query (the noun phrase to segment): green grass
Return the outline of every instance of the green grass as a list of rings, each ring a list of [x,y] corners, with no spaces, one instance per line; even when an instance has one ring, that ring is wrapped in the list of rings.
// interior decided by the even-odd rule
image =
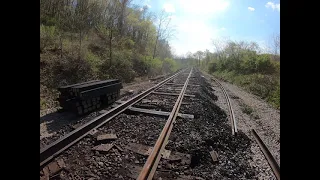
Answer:
[[[242,112],[248,115],[251,115],[253,113],[253,109],[249,106],[245,104],[243,104],[241,108]]]
[[[213,73],[213,75],[219,78],[227,81],[231,83],[239,86],[243,88],[249,92],[258,96],[264,99],[274,107],[278,109],[280,109],[280,79],[278,76],[274,75],[265,75],[257,73],[247,75],[239,74],[238,74],[233,71],[223,71],[221,72],[217,71]]]
[[[47,106],[46,103],[45,99],[44,99],[40,97],[40,110],[42,110],[46,109]]]
[[[242,112],[250,116],[251,118],[255,119],[255,120],[260,118],[259,116],[252,107],[247,105],[243,103],[241,103],[241,108]]]

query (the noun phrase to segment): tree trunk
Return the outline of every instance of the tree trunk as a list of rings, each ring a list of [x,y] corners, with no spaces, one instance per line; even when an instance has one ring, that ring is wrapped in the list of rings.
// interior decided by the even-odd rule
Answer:
[[[62,39],[62,35],[60,35],[60,49],[61,47],[60,52],[60,56],[62,59],[63,48]]]
[[[71,34],[71,53],[73,57],[73,36]]]
[[[82,40],[82,32],[80,29],[80,44],[78,56],[80,57],[78,57],[80,60],[81,56],[81,52]]]
[[[154,59],[155,58],[156,50],[158,39],[159,36],[157,36],[156,42],[154,47],[153,58]]]
[[[113,31],[111,28],[109,38],[109,48],[110,50],[109,54],[110,62],[110,68],[112,64],[112,43],[113,33],[112,35]]]

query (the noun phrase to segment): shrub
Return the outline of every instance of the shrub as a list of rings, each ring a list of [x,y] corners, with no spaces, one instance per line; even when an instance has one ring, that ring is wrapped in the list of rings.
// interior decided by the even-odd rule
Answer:
[[[40,52],[42,52],[49,46],[55,45],[54,44],[55,42],[56,30],[55,26],[48,26],[40,25]]]
[[[48,63],[47,67],[45,68],[47,79],[48,80],[44,82],[44,85],[48,86],[50,88],[56,88],[60,86],[69,84],[78,83],[83,81],[90,80],[93,76],[93,74],[90,65],[86,60],[70,57],[69,58],[68,56],[61,59],[52,59],[52,61]]]
[[[169,58],[165,58],[162,65],[162,70],[166,73],[170,73],[174,72],[178,69],[177,65],[178,66],[177,64],[173,59]]]
[[[95,77],[97,77],[99,73],[99,67],[101,66],[102,62],[102,61],[99,56],[96,55],[89,51],[86,54],[85,60],[88,62],[91,68],[92,72],[93,72]]]
[[[131,58],[132,58],[132,52],[130,51],[123,50],[121,51],[115,51],[113,55],[113,59],[110,65],[110,60],[104,61],[101,66],[100,69],[100,77],[104,79],[109,78],[116,78],[121,80],[124,82],[129,82],[133,81],[136,75],[136,74],[133,70]]]
[[[275,73],[275,69],[276,71],[274,64],[271,62],[270,57],[271,56],[265,55],[259,55],[257,56],[256,65],[257,68],[256,71],[257,72],[264,74],[270,74]]]
[[[268,98],[268,102],[269,102],[274,106],[279,109],[280,109],[280,85],[281,84],[277,85],[275,89]]]
[[[277,76],[272,75],[268,75],[258,74],[259,73],[244,75],[238,74],[233,71],[215,71],[214,75],[230,82],[242,87],[252,93],[264,99],[265,99],[277,108],[280,108],[280,89],[279,80]]]
[[[208,69],[210,73],[216,72],[218,70],[218,66],[216,62],[210,62],[209,64],[209,68]]]
[[[159,75],[161,74],[162,64],[163,62],[158,58],[153,58],[155,59],[150,58],[149,60],[148,58],[148,62],[150,69],[148,73],[150,76],[154,76]]]
[[[133,65],[133,69],[137,74],[138,76],[142,76],[147,75],[150,70],[150,66],[147,60],[147,57],[145,56],[141,56],[143,55],[136,54],[135,57],[133,57],[132,61]]]

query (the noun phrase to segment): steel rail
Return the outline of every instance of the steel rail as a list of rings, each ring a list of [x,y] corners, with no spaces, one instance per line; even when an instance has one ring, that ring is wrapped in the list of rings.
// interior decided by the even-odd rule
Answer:
[[[236,120],[233,109],[231,103],[230,99],[225,89],[221,83],[215,78],[212,76],[211,76],[214,81],[217,82],[217,83],[221,88],[226,99],[228,106],[229,115],[231,123],[232,133],[232,135],[236,135],[237,133],[237,129]]]
[[[98,128],[126,110],[128,108],[153,92],[153,91],[157,89],[183,72],[185,70],[181,70],[176,73],[170,77],[162,81],[156,85],[152,87],[132,98],[126,101],[122,104],[99,116],[90,121],[60,138],[54,142],[41,149],[40,150],[40,169],[45,165],[52,159],[87,135],[88,135],[91,130]]]
[[[264,143],[255,131],[253,128],[252,130],[251,130],[253,134],[255,139],[264,155],[273,172],[277,179],[278,180],[280,180],[280,168],[278,164],[268,149]]]
[[[161,157],[161,153],[166,145],[166,142],[168,138],[169,137],[173,126],[173,122],[174,122],[178,114],[183,98],[184,95],[193,69],[192,68],[187,78],[174,106],[169,117],[168,118],[166,123],[162,131],[157,140],[155,145],[152,150],[152,151],[142,169],[137,179],[140,180],[152,179],[155,172],[157,168],[159,161]]]

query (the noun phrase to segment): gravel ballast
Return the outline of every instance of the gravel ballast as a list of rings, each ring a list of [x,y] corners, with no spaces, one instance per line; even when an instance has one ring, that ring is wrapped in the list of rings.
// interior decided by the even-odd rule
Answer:
[[[198,86],[188,86],[186,93],[195,95],[195,97],[184,97],[179,112],[181,113],[194,115],[194,118],[184,118],[178,117],[174,123],[168,142],[165,148],[173,153],[181,153],[189,155],[190,162],[161,158],[154,179],[199,179],[276,179],[266,160],[254,139],[250,131],[253,127],[255,129],[275,157],[280,163],[280,134],[276,120],[269,120],[273,117],[278,117],[280,113],[265,104],[254,96],[235,86],[222,82],[230,97],[237,122],[238,132],[237,136],[232,135],[225,98],[219,86],[207,75],[194,70],[188,84]],[[63,159],[67,167],[55,179],[135,179],[131,173],[133,167],[142,168],[148,156],[139,154],[127,148],[131,143],[135,143],[153,147],[165,124],[168,117],[162,116],[148,115],[130,111],[126,111],[99,128],[95,134],[88,135],[77,143],[59,155],[53,160]],[[170,112],[178,96],[170,96],[153,94],[145,97],[145,102],[141,101],[133,106],[148,109]],[[114,134],[118,138],[105,142],[114,145],[108,152],[99,152],[91,148],[103,143],[97,140],[97,135]],[[181,86],[173,88],[168,84],[158,91],[174,93]],[[183,84],[188,74],[184,74],[170,82]],[[59,134],[57,130],[55,135],[43,135],[42,141],[60,136],[69,130]],[[217,155],[217,161],[213,160],[210,154],[214,150]],[[75,124],[81,124],[86,120],[76,120]],[[70,131],[75,126],[67,125]]]
[[[84,116],[78,117],[72,113],[59,111],[59,108],[55,108],[43,111],[40,111],[40,149],[62,137],[76,128],[88,122],[94,118],[102,114],[107,111],[113,108],[108,106]],[[145,90],[155,85],[169,76],[169,75],[159,77],[155,80],[149,80],[134,84],[123,84],[123,89],[120,90],[120,100],[124,101],[129,99],[140,93]]]
[[[238,87],[232,84],[222,81],[218,81],[223,85],[227,92],[230,98],[231,103],[234,111],[237,123],[238,130],[244,132],[250,139],[254,141],[250,148],[253,153],[252,156],[252,161],[250,161],[250,165],[255,168],[258,173],[256,177],[258,179],[276,179],[268,163],[255,140],[251,132],[251,129],[255,129],[258,134],[280,166],[280,111],[274,108],[266,102],[257,96],[253,95]],[[210,84],[215,87],[215,93],[218,97],[216,104],[227,112],[227,106],[226,101],[222,92],[217,83],[210,78],[212,77],[204,72],[204,76]]]

